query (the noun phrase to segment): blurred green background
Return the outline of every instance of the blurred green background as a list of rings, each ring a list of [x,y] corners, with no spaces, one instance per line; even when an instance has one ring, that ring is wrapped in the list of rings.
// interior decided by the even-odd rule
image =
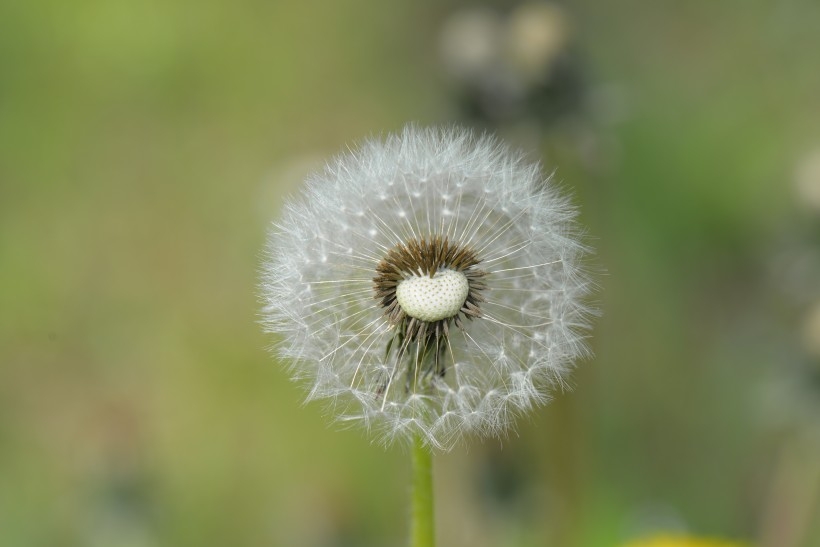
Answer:
[[[301,405],[303,394],[270,355],[257,322],[256,283],[265,232],[287,195],[327,157],[362,138],[396,130],[408,121],[432,124],[457,122],[497,132],[545,163],[573,191],[597,254],[591,264],[601,286],[594,303],[604,312],[590,341],[597,358],[579,365],[573,389],[526,419],[509,439],[474,441],[435,460],[440,545],[610,547],[657,530],[741,539],[764,547],[820,546],[820,18],[820,3],[810,0],[515,3],[332,1],[187,0],[0,1],[0,546],[376,546],[405,544],[408,453],[371,445],[364,432],[331,426],[320,405]]]

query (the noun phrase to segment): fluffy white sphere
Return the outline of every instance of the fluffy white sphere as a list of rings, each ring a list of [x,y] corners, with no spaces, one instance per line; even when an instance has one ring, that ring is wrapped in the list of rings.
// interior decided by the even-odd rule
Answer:
[[[309,177],[301,196],[287,203],[283,214],[270,233],[262,283],[265,329],[278,335],[277,353],[289,363],[294,377],[309,384],[309,399],[328,399],[340,419],[363,422],[386,443],[419,434],[432,446],[449,449],[463,434],[500,435],[511,425],[515,415],[549,399],[550,390],[562,384],[574,361],[586,353],[583,341],[589,311],[582,301],[591,286],[580,266],[586,250],[579,242],[572,207],[540,169],[489,137],[474,138],[469,131],[458,129],[422,129],[410,125],[400,134],[364,143],[358,150],[333,159],[322,172]]]

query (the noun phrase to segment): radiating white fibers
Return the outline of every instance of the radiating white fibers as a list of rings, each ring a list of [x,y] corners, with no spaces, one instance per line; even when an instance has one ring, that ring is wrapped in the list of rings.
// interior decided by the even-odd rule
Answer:
[[[476,138],[463,129],[421,129],[409,125],[399,134],[365,142],[358,150],[332,159],[323,172],[310,176],[300,197],[290,201],[269,235],[262,283],[263,321],[267,331],[277,334],[276,352],[288,363],[293,376],[309,385],[309,399],[327,399],[339,420],[364,422],[385,444],[420,434],[432,446],[449,450],[464,434],[499,436],[511,426],[516,415],[550,399],[550,390],[563,386],[574,361],[587,353],[584,339],[589,311],[584,302],[591,285],[581,266],[587,250],[579,241],[575,210],[540,169],[489,136]],[[458,269],[450,258],[460,251],[473,253],[478,264],[462,269],[473,291],[457,316],[440,318],[455,309],[451,296],[426,316],[423,312],[386,314],[387,303],[395,294],[394,282],[381,280],[374,289],[376,269],[392,249],[437,240],[421,254],[442,270]],[[424,276],[423,272],[408,273],[415,265],[410,250],[398,255],[411,264],[396,276]]]

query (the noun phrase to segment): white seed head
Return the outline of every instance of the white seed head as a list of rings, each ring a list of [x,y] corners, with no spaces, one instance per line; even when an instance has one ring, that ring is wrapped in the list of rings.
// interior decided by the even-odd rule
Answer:
[[[574,209],[542,170],[489,137],[474,138],[469,131],[457,129],[422,129],[410,125],[399,134],[366,142],[357,150],[331,160],[323,172],[310,176],[300,197],[289,201],[269,237],[262,283],[263,321],[267,331],[277,334],[277,354],[287,362],[294,378],[308,385],[308,399],[326,400],[339,420],[366,425],[385,443],[420,435],[432,446],[449,450],[465,434],[500,436],[513,425],[515,416],[549,400],[551,389],[563,388],[574,361],[587,354],[584,341],[590,311],[583,302],[591,287],[581,265],[587,250],[579,241]]]
[[[399,305],[408,316],[427,322],[433,322],[456,316],[466,301],[470,288],[469,282],[466,276],[458,271],[446,269],[436,271],[432,278],[426,275],[414,275],[406,278],[397,285],[396,292],[396,298]]]

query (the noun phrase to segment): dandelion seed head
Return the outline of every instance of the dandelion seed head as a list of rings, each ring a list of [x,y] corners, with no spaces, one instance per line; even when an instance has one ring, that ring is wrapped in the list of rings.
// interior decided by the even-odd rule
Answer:
[[[262,282],[263,322],[267,331],[278,335],[277,353],[287,362],[293,376],[308,385],[308,399],[326,400],[340,421],[365,424],[385,444],[420,434],[429,445],[448,450],[467,433],[497,437],[512,427],[515,416],[549,400],[552,388],[563,387],[575,360],[587,354],[584,342],[590,311],[583,302],[591,287],[581,265],[587,250],[579,241],[574,209],[543,171],[490,137],[476,137],[462,129],[422,129],[410,125],[398,134],[364,143],[359,149],[331,160],[323,171],[309,176],[301,196],[286,203],[282,216],[270,232]]]

